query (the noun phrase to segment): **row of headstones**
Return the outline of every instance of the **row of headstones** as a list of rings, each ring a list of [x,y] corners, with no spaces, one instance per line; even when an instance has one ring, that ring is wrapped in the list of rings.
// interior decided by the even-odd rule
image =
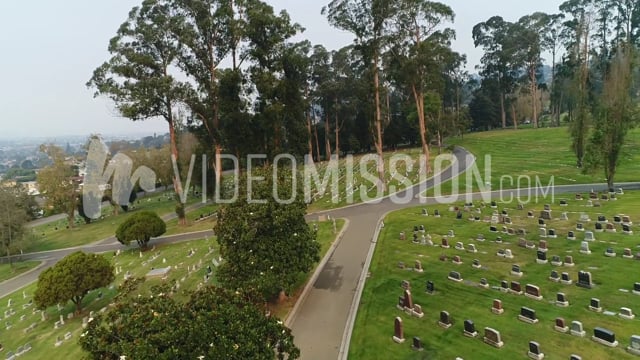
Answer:
[[[501,333],[493,328],[485,327],[484,332],[483,341],[488,344],[494,347],[499,348],[503,347],[504,343],[501,338]],[[394,330],[393,341],[400,344],[405,342],[404,332],[402,318],[396,317],[394,321]],[[468,319],[464,321],[463,331],[463,335],[470,338],[476,338],[478,335],[475,324],[472,320]],[[540,345],[536,342],[532,341],[529,344],[529,349],[528,354],[530,358],[540,359],[544,358],[544,355],[540,349]],[[438,323],[439,326],[445,329],[449,329],[453,324],[451,315],[446,311],[441,311]],[[421,351],[424,349],[422,341],[419,337],[413,337],[411,348],[417,351]]]
[[[18,357],[19,357],[32,350],[32,347],[30,343],[26,343],[25,345],[18,347],[16,351],[15,352],[11,351],[8,352],[5,357],[6,360],[14,360]],[[2,345],[0,345],[0,351],[4,350],[3,349]]]

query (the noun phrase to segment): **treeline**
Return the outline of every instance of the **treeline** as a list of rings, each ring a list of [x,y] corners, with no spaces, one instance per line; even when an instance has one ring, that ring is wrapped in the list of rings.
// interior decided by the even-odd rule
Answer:
[[[541,114],[547,114],[546,126],[569,125],[572,149],[576,156],[576,165],[586,171],[602,167],[610,187],[613,186],[615,171],[628,129],[636,125],[637,117],[638,80],[637,53],[640,37],[640,2],[627,0],[570,0],[560,4],[558,14],[536,13],[524,16],[515,22],[508,22],[498,15],[474,26],[473,37],[476,47],[481,47],[484,51],[480,67],[481,80],[475,90],[469,107],[474,127],[487,129],[511,126],[515,128],[525,119],[535,128],[541,126]],[[542,56],[545,52],[551,54],[551,69],[550,80],[542,76]]]

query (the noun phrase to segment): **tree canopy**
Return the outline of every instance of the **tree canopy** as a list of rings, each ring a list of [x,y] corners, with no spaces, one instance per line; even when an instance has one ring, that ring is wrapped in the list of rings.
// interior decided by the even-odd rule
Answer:
[[[147,211],[140,211],[129,216],[116,230],[115,236],[119,242],[125,245],[129,245],[134,240],[141,248],[145,248],[152,237],[156,237],[160,236],[166,232],[166,224],[155,212]]]
[[[180,302],[172,297],[168,288],[159,287],[152,289],[152,295],[139,296],[121,296],[113,308],[103,314],[99,314],[91,321],[80,339],[81,347],[89,354],[89,359],[120,359],[124,356],[129,359],[155,359],[159,360],[188,359],[265,359],[297,359],[300,355],[299,349],[294,345],[291,331],[275,318],[267,317],[241,293],[216,287],[204,287],[190,294],[190,298],[185,302]]]
[[[319,259],[319,244],[316,240],[316,234],[305,221],[306,207],[301,187],[292,186],[292,175],[284,169],[278,169],[276,176],[272,176],[271,169],[259,169],[253,171],[251,176],[264,176],[266,181],[255,181],[252,185],[250,191],[242,190],[238,200],[221,208],[215,230],[220,247],[221,255],[225,260],[218,269],[217,278],[223,286],[233,289],[246,289],[261,294],[265,300],[269,300],[282,291],[289,292],[299,279],[300,275],[308,272]],[[282,200],[292,200],[291,204],[276,200],[272,191],[277,191],[278,198]],[[246,175],[241,183],[246,183]]]
[[[34,294],[34,300],[38,308],[42,309],[60,303],[64,304],[70,300],[76,305],[77,312],[82,311],[82,301],[89,291],[109,285],[115,279],[113,267],[105,257],[95,254],[88,254],[78,251],[67,256],[58,262],[52,267],[42,272],[38,278],[37,288]]]

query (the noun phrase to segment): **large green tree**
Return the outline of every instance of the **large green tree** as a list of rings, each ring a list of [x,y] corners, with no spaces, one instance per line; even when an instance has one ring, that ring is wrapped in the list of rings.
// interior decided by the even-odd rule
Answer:
[[[124,221],[116,230],[115,236],[120,243],[127,245],[134,241],[138,244],[140,248],[146,248],[148,243],[152,237],[157,237],[163,235],[166,231],[166,224],[155,212],[149,211],[141,211],[133,214]]]
[[[115,36],[110,41],[108,48],[111,58],[95,70],[88,86],[96,89],[95,96],[103,95],[109,97],[122,115],[134,121],[161,118],[167,122],[169,128],[171,156],[178,160],[177,131],[180,119],[176,114],[177,109],[183,101],[186,93],[185,85],[176,79],[176,74],[172,74],[172,69],[176,66],[179,49],[179,43],[172,30],[179,26],[183,19],[177,16],[173,0],[144,0],[141,6],[135,7],[130,11],[128,19],[119,28]],[[182,191],[180,180],[173,177],[174,188],[179,195]],[[178,215],[183,215],[182,204],[178,198]],[[180,222],[185,223],[185,216],[180,216]]]
[[[25,235],[25,225],[31,218],[30,214],[33,212],[33,200],[20,185],[13,187],[2,184],[0,184],[0,239],[3,251],[9,259],[12,267],[13,265],[13,259],[11,255],[14,250],[16,250]]]
[[[291,331],[282,325],[276,318],[266,317],[260,309],[251,303],[243,293],[215,287],[205,287],[190,294],[190,298],[185,302],[180,302],[170,295],[170,289],[160,287],[152,289],[153,295],[137,296],[121,295],[114,307],[104,314],[99,314],[89,324],[80,341],[80,345],[89,355],[89,359],[115,360],[124,358],[168,360],[179,359],[265,359],[297,359],[300,355],[299,349],[294,345]],[[134,285],[128,291],[137,290]]]
[[[424,161],[421,167],[427,173],[431,173],[429,147],[425,103],[425,91],[443,91],[445,66],[453,58],[450,48],[450,42],[455,36],[455,32],[448,28],[442,28],[443,24],[454,21],[455,14],[451,8],[443,3],[423,0],[403,0],[395,2],[396,29],[394,34],[395,44],[391,51],[391,62],[399,68],[395,72],[396,82],[409,93],[415,104]]]
[[[41,273],[38,278],[37,288],[34,294],[34,300],[38,308],[42,309],[60,303],[65,303],[71,300],[76,306],[76,312],[82,311],[82,301],[89,291],[109,285],[115,279],[113,267],[105,257],[95,254],[88,254],[78,251],[67,256],[50,268]]]
[[[393,2],[388,0],[332,0],[322,11],[328,18],[330,23],[337,28],[351,32],[355,37],[354,41],[368,62],[371,72],[374,112],[372,131],[374,143],[379,160],[377,164],[379,190],[386,190],[384,163],[383,158],[383,136],[384,130],[381,97],[381,81],[380,66],[381,60],[391,28],[390,24],[394,14]]]
[[[74,167],[73,158],[67,158],[62,148],[52,144],[48,145],[41,145],[40,151],[46,154],[52,163],[38,172],[37,180],[40,192],[44,196],[47,206],[57,212],[61,212],[67,215],[69,227],[73,227],[75,223],[75,217],[78,189],[80,179],[76,177],[77,171]]]
[[[218,279],[223,286],[233,289],[246,289],[257,292],[262,295],[264,300],[272,300],[276,295],[290,292],[303,274],[307,273],[319,259],[319,244],[316,240],[316,233],[310,229],[305,220],[306,208],[302,186],[293,184],[293,174],[284,169],[274,169],[277,173],[262,168],[252,170],[251,174],[245,174],[240,183],[247,184],[248,177],[264,177],[264,181],[249,180],[251,185],[241,191],[238,200],[221,208],[215,230],[220,247],[221,254],[225,260],[219,268]]]

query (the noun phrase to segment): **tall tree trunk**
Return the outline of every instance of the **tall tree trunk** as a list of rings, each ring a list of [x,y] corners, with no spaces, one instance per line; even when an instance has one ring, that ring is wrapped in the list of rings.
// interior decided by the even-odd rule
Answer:
[[[531,64],[530,69],[531,92],[532,108],[532,120],[534,128],[538,128],[538,119],[537,104],[538,100],[537,93],[537,77],[535,72],[535,66]]]
[[[314,161],[313,156],[313,141],[312,124],[311,120],[310,109],[307,109],[306,114],[307,127],[308,137],[308,151],[309,161],[313,162]],[[308,97],[308,91],[309,93],[308,86],[307,86],[305,90],[305,97]]]
[[[382,128],[382,119],[380,97],[380,86],[378,62],[379,62],[378,54],[376,48],[374,55],[374,71],[373,75],[374,79],[375,103],[375,130],[376,134],[375,139],[375,146],[377,154],[379,158],[377,164],[378,178],[378,189],[382,191],[386,191],[386,184],[384,180],[385,169],[384,162]]]
[[[512,119],[514,125],[514,129],[517,130],[518,128],[518,123],[516,111],[515,106],[515,105],[512,101],[511,105]]]
[[[320,160],[321,158],[319,142],[318,130],[318,126],[314,126],[315,141],[316,147],[316,152],[317,158],[316,156],[317,161],[322,161]]]
[[[502,128],[505,129],[506,129],[506,120],[505,101],[505,94],[503,93],[501,93],[500,98],[501,114]]]
[[[426,133],[427,135],[424,107],[424,96],[421,90],[418,89],[415,84],[412,87],[412,91],[413,93],[418,115],[419,125],[419,132],[422,148],[422,152],[425,158],[425,163],[423,164],[426,174],[431,174],[430,161],[430,152]]]
[[[331,159],[331,155],[332,155],[331,151],[330,134],[330,129],[329,116],[328,112],[327,112],[325,120],[325,143],[326,159],[329,160]]]
[[[340,135],[339,135],[341,127],[339,121],[338,104],[338,100],[336,96],[335,101],[335,148],[335,152],[338,157],[340,157]]]

